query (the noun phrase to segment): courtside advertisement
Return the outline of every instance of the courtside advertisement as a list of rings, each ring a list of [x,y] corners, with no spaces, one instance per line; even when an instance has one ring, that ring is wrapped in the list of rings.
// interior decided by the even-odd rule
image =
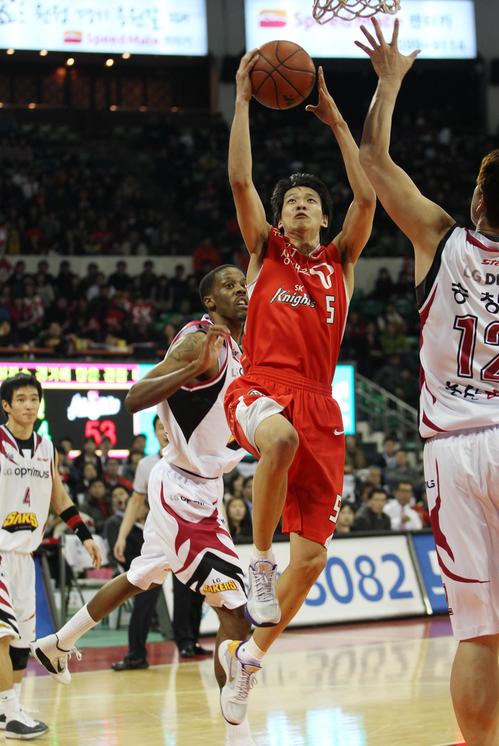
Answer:
[[[266,42],[279,39],[292,41],[303,47],[313,58],[368,58],[366,54],[354,44],[356,40],[366,42],[359,26],[363,25],[372,30],[371,19],[356,18],[350,22],[335,18],[324,24],[318,24],[312,16],[313,0],[245,0],[246,46],[248,50],[262,45]],[[406,55],[417,49],[422,50],[418,58],[439,59],[474,59],[477,53],[474,8],[473,0],[402,0],[400,10],[395,16],[380,13],[376,15],[385,37],[390,39],[395,17],[399,18],[400,28],[398,45],[401,52]]]
[[[129,0],[62,0],[58,2],[41,2],[37,0],[11,0],[0,4],[0,48],[73,52],[150,54],[161,55],[185,55],[202,56],[208,53],[206,11],[205,0],[146,0],[140,3]]]

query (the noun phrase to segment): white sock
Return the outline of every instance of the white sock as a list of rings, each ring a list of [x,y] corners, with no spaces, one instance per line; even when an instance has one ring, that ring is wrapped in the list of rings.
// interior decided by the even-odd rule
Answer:
[[[81,609],[56,633],[58,638],[58,646],[61,650],[68,651],[73,647],[78,639],[86,632],[95,626],[97,622],[93,620],[89,613],[86,605]]]
[[[14,688],[0,692],[0,706],[2,713],[6,715],[6,720],[9,720],[9,718],[15,711],[19,705]]]
[[[18,682],[20,683],[14,683],[13,686],[14,691],[16,695],[18,701],[20,701],[20,696],[21,692],[22,682]]]
[[[254,543],[253,545],[252,552],[252,558],[259,559],[267,559],[275,561],[273,551],[271,546],[268,550],[259,550]]]
[[[240,649],[238,653],[239,656],[243,655],[244,662],[261,663],[266,653],[260,649],[254,641],[253,636],[250,639],[246,641]]]
[[[226,721],[227,739],[228,746],[253,746],[253,742],[247,717],[246,715],[244,719],[239,725],[234,725]]]

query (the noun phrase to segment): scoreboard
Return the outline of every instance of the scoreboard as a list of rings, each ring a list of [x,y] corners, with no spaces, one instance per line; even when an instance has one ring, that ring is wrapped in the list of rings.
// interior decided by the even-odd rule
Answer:
[[[115,457],[127,456],[135,434],[144,433],[147,437],[146,453],[156,453],[157,442],[153,434],[152,421],[155,415],[155,406],[132,416],[126,411],[125,400],[128,390],[134,382],[143,377],[153,366],[135,363],[31,362],[0,363],[0,381],[21,372],[27,372],[35,376],[42,386],[43,396],[35,429],[39,434],[52,440],[57,444],[65,436],[71,438],[75,449],[80,449],[83,437],[93,436],[99,446],[102,436],[110,437]]]
[[[107,436],[111,440],[113,455],[120,458],[127,456],[135,434],[142,433],[147,436],[146,454],[157,453],[157,441],[154,435],[152,423],[156,413],[156,406],[131,415],[126,411],[125,400],[129,388],[153,368],[153,364],[92,362],[22,362],[0,363],[0,382],[20,372],[33,374],[42,386],[43,396],[35,429],[39,434],[52,440],[57,445],[63,437],[70,437],[76,450],[80,450],[83,437],[94,436],[98,447],[102,437]],[[345,433],[355,434],[354,370],[352,365],[339,365],[336,370],[332,388],[333,395],[338,402],[342,413]]]

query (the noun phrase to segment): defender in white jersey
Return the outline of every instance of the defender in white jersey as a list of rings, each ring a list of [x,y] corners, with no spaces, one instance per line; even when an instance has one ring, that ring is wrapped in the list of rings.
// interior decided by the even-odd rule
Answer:
[[[405,172],[394,164],[389,154],[391,119],[400,84],[419,52],[406,57],[397,50],[398,20],[390,43],[385,42],[377,20],[373,20],[376,39],[362,26],[369,45],[356,43],[369,54],[380,80],[367,117],[360,150],[361,162],[386,211],[413,243],[416,261],[416,286],[421,318],[421,398],[420,431],[425,440],[424,457],[428,501],[437,552],[448,601],[454,635],[459,644],[451,675],[451,691],[456,716],[468,746],[497,746],[499,739],[499,359],[499,305],[494,268],[499,262],[499,149],[490,153],[482,161],[471,205],[471,219],[477,229],[473,232],[457,226],[450,215],[422,195]]]
[[[164,360],[131,388],[126,401],[130,413],[155,406],[168,434],[169,444],[150,474],[148,492],[150,511],[145,525],[142,555],[135,559],[127,573],[111,581],[55,635],[36,641],[32,648],[38,660],[49,659],[52,676],[62,683],[68,683],[67,652],[80,636],[125,600],[157,583],[162,583],[171,568],[181,582],[205,596],[207,602],[215,608],[220,619],[216,647],[229,638],[246,639],[251,627],[244,614],[246,598],[241,565],[222,513],[223,473],[231,470],[246,453],[233,439],[224,414],[223,401],[226,388],[241,371],[238,342],[248,305],[245,276],[238,268],[224,265],[209,273],[201,282],[200,294],[209,315],[184,327],[174,340]],[[239,746],[251,746],[252,740],[247,719],[239,716],[240,693],[249,689],[258,666],[249,666],[232,676],[230,690],[225,687],[226,675],[215,654],[215,674],[223,693],[229,743]]]
[[[38,414],[42,393],[41,386],[33,375],[19,374],[3,381],[0,391],[2,407],[8,418],[7,424],[0,427],[0,729],[5,730],[6,738],[27,740],[40,736],[49,731],[46,725],[29,717],[19,703],[20,687],[29,656],[29,644],[35,637],[35,568],[32,553],[40,545],[51,504],[54,509],[80,537],[96,566],[100,566],[100,553],[78,512],[62,485],[57,468],[57,459],[52,442],[33,432],[33,426]]]

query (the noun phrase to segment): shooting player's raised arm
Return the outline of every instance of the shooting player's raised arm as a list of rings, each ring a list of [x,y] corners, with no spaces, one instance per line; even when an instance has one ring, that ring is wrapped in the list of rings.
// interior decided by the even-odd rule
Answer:
[[[236,91],[235,113],[230,135],[228,166],[230,183],[236,207],[238,221],[247,249],[258,265],[261,265],[271,226],[267,221],[264,207],[253,183],[252,174],[252,158],[249,125],[249,106],[252,92],[250,72],[258,56],[258,50],[252,50],[242,57],[236,77]]]

